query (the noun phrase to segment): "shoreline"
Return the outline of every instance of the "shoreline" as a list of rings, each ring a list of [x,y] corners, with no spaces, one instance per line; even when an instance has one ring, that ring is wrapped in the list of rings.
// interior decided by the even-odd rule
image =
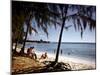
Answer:
[[[62,62],[70,64],[70,65],[72,68],[72,70],[89,70],[96,69],[96,64],[95,60],[94,62],[87,60],[74,57],[71,57],[59,56],[59,58],[58,62]],[[48,58],[47,59],[43,59],[39,60],[38,58],[39,61],[39,62],[48,61],[54,61],[55,60],[55,56],[57,55],[48,53],[47,56],[48,54]],[[43,53],[44,53],[46,52],[35,51],[37,55],[37,57],[40,58]],[[27,48],[26,47],[24,52],[26,53],[27,52]],[[17,49],[18,53],[20,50],[18,47]]]

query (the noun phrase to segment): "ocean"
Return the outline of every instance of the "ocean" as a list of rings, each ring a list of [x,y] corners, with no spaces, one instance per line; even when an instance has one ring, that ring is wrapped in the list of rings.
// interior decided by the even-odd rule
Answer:
[[[94,43],[67,43],[65,42],[61,44],[60,51],[60,56],[68,57],[72,57],[81,59],[85,59],[86,60],[95,62],[96,60],[96,44]],[[37,51],[42,52],[46,52],[52,54],[56,54],[57,46],[58,45],[55,41],[55,43],[31,43],[27,42],[26,44],[26,48],[33,47],[34,46],[36,50]]]

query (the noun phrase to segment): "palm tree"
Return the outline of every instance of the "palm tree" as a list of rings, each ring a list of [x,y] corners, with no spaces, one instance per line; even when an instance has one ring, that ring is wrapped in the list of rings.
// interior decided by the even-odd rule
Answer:
[[[21,22],[22,18],[23,17],[20,17],[16,15],[12,17],[12,47],[13,47],[13,43],[15,42],[15,49],[14,50],[16,54],[17,43],[21,41],[22,41],[23,37],[23,31],[22,33],[23,29],[22,24],[24,23]],[[13,49],[13,48],[12,48],[12,49]]]
[[[55,65],[58,61],[58,58],[60,49],[61,41],[62,36],[64,27],[65,25],[66,20],[69,20],[67,21],[72,20],[73,20],[75,30],[77,28],[81,33],[81,38],[83,34],[84,29],[85,31],[87,24],[90,28],[90,30],[93,30],[96,26],[96,22],[94,18],[93,20],[93,15],[95,18],[96,14],[95,16],[96,11],[95,8],[96,10],[95,6],[85,6],[77,5],[79,6],[75,5],[65,5],[62,4],[58,5],[60,7],[58,8],[61,16],[61,23],[62,21],[61,29],[59,37],[58,45],[57,50],[55,61]],[[77,9],[77,12],[73,14],[69,15],[68,11],[73,12],[75,10],[76,11]],[[67,29],[69,27],[68,25]]]
[[[43,30],[47,35],[48,37],[48,33],[47,29],[49,25],[53,25],[57,23],[56,20],[57,19],[53,19],[59,16],[57,15],[59,14],[56,14],[49,10],[48,5],[47,3],[42,3],[44,4],[37,3],[23,2],[19,2],[13,1],[12,4],[13,5],[12,8],[13,6],[12,10],[13,24],[14,27],[15,25],[16,30],[15,32],[17,32],[17,28],[16,27],[18,25],[19,26],[20,24],[22,29],[23,27],[24,22],[27,26],[27,29],[26,30],[24,42],[23,41],[23,46],[21,51],[22,55],[24,53],[25,43],[27,39],[28,31],[31,35],[31,31],[34,30],[36,33],[37,31],[35,27],[32,27],[31,22],[33,19],[35,20],[37,24],[35,25],[39,26],[37,27]],[[19,17],[20,20],[17,19],[16,16]],[[18,22],[18,24],[15,23]],[[21,32],[23,32],[22,30]],[[21,36],[23,36],[22,34]]]

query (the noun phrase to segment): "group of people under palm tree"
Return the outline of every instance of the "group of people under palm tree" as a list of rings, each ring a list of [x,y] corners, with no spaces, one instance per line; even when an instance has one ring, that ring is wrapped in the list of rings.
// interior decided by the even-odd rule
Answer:
[[[36,49],[33,47],[31,47],[27,49],[27,56],[28,56],[36,60],[37,58],[37,54],[35,52]],[[47,56],[47,52],[44,53],[44,55],[43,53],[39,59],[45,59],[49,56]]]

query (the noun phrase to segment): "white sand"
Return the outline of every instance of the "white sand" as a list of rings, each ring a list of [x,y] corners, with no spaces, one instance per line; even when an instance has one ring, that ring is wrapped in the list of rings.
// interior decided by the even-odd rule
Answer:
[[[89,61],[77,58],[73,57],[69,57],[59,56],[59,62],[69,63],[73,71],[74,70],[80,70],[91,69],[95,69],[96,67],[96,66],[95,62],[91,61]],[[46,60],[49,61],[51,60],[52,62],[54,60],[56,55],[52,54],[48,54],[48,58],[44,60],[40,60],[41,62]],[[41,57],[39,56],[45,52],[40,52],[38,51],[36,52],[38,57]]]
[[[78,70],[91,69],[95,69],[96,68],[96,64],[94,60],[94,62],[89,60],[82,59],[74,57],[69,57],[59,56],[59,62],[69,63],[73,71],[74,70]],[[39,62],[46,61],[53,61],[54,60],[56,55],[48,53],[48,58],[43,60],[44,59],[38,61],[41,61]],[[46,52],[42,52],[36,51],[37,57],[40,58],[40,56],[44,53]],[[20,50],[18,47],[17,49],[18,53]],[[27,53],[27,49],[25,49],[25,53]]]

